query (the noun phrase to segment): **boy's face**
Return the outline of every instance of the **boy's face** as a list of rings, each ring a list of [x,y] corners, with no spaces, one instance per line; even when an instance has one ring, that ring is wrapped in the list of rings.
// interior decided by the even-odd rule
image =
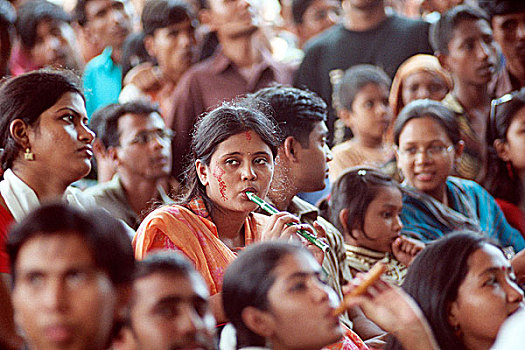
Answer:
[[[146,47],[151,55],[155,57],[163,73],[175,82],[179,79],[182,74],[189,68],[193,61],[194,55],[193,49],[196,43],[194,28],[188,18],[184,21],[170,25],[166,27],[157,29],[152,36],[145,38]]]
[[[103,349],[111,330],[118,298],[116,290],[106,273],[102,272],[95,264],[91,249],[80,235],[74,232],[66,231],[51,235],[38,235],[26,241],[20,249],[14,268],[16,276],[12,298],[16,319],[24,331],[32,348],[48,350],[53,349]]]
[[[452,38],[448,45],[449,54],[440,54],[438,57],[444,68],[451,72],[455,78],[465,84],[478,86],[487,84],[492,78],[496,70],[497,56],[496,48],[493,40],[492,31],[488,22],[484,20],[465,20],[458,23],[453,32]]]
[[[302,192],[311,192],[321,190],[325,187],[325,180],[328,176],[328,167],[327,163],[333,159],[332,154],[327,144],[328,129],[324,121],[318,121],[315,125],[308,138],[308,147],[304,147],[297,141],[297,149],[295,154],[300,170],[298,174],[297,185]]]
[[[521,80],[525,79],[525,11],[521,12],[502,15],[497,15],[492,18],[492,26],[494,33],[494,38],[500,46],[505,57],[507,66],[511,73]]]

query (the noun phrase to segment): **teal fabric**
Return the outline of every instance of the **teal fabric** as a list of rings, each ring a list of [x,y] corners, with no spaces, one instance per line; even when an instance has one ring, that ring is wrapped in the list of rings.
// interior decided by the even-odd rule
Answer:
[[[88,118],[98,109],[113,103],[117,103],[120,92],[122,88],[122,70],[120,66],[114,63],[111,57],[112,52],[112,48],[108,46],[100,55],[95,57],[86,64],[83,76],[83,86],[86,99],[86,107]]]

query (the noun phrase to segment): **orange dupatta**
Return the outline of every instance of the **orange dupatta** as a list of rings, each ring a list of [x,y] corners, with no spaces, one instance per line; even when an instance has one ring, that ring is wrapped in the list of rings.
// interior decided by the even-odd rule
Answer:
[[[138,229],[133,241],[133,245],[136,259],[141,260],[152,251],[166,249],[180,251],[193,262],[196,268],[201,274],[209,287],[211,296],[221,291],[223,276],[227,266],[235,259],[236,253],[229,249],[220,239],[216,228],[209,215],[201,198],[197,198],[188,204],[188,208],[178,205],[163,206],[155,210],[146,217]],[[257,227],[260,223],[256,219],[254,214],[250,214],[245,220],[245,246],[258,240]]]

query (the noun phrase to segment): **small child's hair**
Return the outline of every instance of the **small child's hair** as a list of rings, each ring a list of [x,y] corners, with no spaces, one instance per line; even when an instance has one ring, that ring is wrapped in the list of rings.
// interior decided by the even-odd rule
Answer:
[[[376,169],[365,167],[355,167],[348,169],[341,174],[332,186],[330,199],[326,213],[331,222],[340,232],[344,233],[344,228],[340,221],[339,216],[342,209],[348,209],[348,216],[347,227],[351,228],[348,234],[352,235],[351,229],[359,229],[368,237],[364,229],[365,216],[369,205],[376,197],[380,188],[385,187],[392,187],[399,188],[398,183],[387,175]]]
[[[389,90],[391,85],[391,78],[379,67],[368,64],[363,64],[359,65],[356,65],[345,71],[344,75],[340,81],[336,86],[335,101],[335,107],[337,110],[344,109],[351,111],[353,102],[356,96],[362,88],[369,84],[373,84],[387,87]]]

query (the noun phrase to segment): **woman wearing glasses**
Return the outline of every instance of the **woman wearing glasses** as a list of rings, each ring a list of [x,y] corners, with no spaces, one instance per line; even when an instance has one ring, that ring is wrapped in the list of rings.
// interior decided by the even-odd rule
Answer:
[[[403,185],[405,189],[401,219],[404,225],[402,233],[419,238],[426,243],[457,229],[471,229],[485,232],[491,237],[497,239],[503,247],[512,246],[516,252],[525,248],[525,242],[520,233],[509,225],[493,197],[475,182],[450,176],[463,151],[463,142],[461,141],[457,121],[453,113],[439,102],[428,100],[417,100],[407,105],[400,114],[394,126],[394,140],[397,147],[397,162],[405,178]]]
[[[506,95],[492,102],[493,106],[490,121],[487,138],[489,153],[489,167],[491,171],[487,173],[484,183],[485,188],[495,197],[498,204],[504,213],[509,223],[525,235],[525,197],[523,186],[525,179],[525,89],[522,90],[510,95]]]

